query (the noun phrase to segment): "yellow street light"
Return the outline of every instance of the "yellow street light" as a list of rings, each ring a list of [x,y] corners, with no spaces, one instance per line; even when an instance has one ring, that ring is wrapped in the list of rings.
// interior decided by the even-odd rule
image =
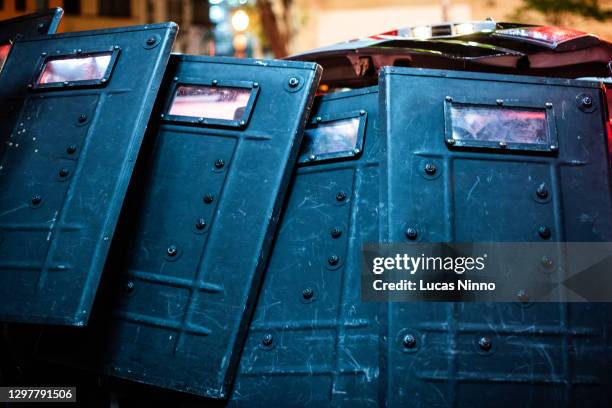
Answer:
[[[242,10],[237,10],[233,15],[231,21],[233,27],[235,31],[241,32],[246,30],[248,28],[249,24],[249,19],[250,21],[248,14]]]

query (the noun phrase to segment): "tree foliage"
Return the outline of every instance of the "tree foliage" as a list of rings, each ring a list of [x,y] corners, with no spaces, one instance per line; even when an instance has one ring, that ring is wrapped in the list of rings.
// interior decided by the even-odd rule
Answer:
[[[528,11],[536,11],[542,14],[551,23],[557,25],[563,24],[572,15],[599,21],[605,21],[612,18],[612,9],[603,8],[600,4],[598,0],[523,0],[523,6],[517,12],[517,17]]]

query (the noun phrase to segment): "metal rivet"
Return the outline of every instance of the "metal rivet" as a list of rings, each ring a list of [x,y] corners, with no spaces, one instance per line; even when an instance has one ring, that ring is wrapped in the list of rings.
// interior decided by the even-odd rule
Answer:
[[[319,116],[315,118],[316,122],[321,122],[322,120],[323,119]]]
[[[63,84],[64,86],[68,86],[69,84],[69,82],[68,81],[64,81]]]
[[[582,97],[581,102],[582,106],[587,107],[587,108],[592,106],[592,100],[590,96],[586,96],[586,95]]]
[[[336,200],[340,202],[344,201],[346,198],[346,193],[342,191],[339,191],[336,196]]]
[[[554,145],[551,145],[550,148],[551,151],[555,151],[558,150],[558,146]]]
[[[31,197],[31,201],[33,205],[37,205],[41,203],[42,201],[42,197],[40,195],[36,194]]]
[[[519,290],[519,292],[517,293],[517,297],[521,303],[528,303],[529,301],[529,297],[525,291],[523,290]]]
[[[541,199],[545,199],[548,197],[549,193],[545,183],[541,183],[538,187],[536,191],[536,195]]]
[[[312,298],[314,295],[314,291],[310,288],[306,288],[302,290],[302,297],[307,300]]]
[[[45,25],[44,23],[39,23],[37,26],[37,30],[40,34],[41,33],[44,31]]]
[[[48,54],[46,52],[42,52],[41,55],[43,57],[44,57]]]
[[[156,38],[152,36],[148,38],[147,37],[146,44],[150,46],[151,45],[155,44],[156,42]]]
[[[77,49],[76,52],[78,54],[82,53],[82,50],[81,49]]]
[[[548,269],[552,267],[554,264],[553,260],[549,257],[547,256],[543,256],[541,259],[541,265],[546,268]]]
[[[163,119],[164,119],[165,115],[164,114],[160,114],[160,118]]]
[[[406,334],[403,339],[403,344],[405,348],[412,349],[416,346],[417,341],[414,335],[410,334]]]
[[[503,141],[500,141],[499,144],[500,148],[505,148],[507,147],[507,143]]]
[[[205,228],[206,226],[206,221],[202,218],[200,218],[195,225],[198,230],[201,230]]]
[[[546,108],[551,109],[553,106],[554,105],[550,102],[546,102],[545,105]]]
[[[208,204],[212,203],[214,199],[214,195],[210,193],[207,193],[203,198],[204,203]]]
[[[268,334],[265,334],[262,339],[262,344],[266,346],[270,346],[273,342],[273,338],[272,334]]]
[[[218,85],[218,80],[213,80],[212,83],[213,87],[214,86]]]
[[[502,106],[504,102],[502,99],[496,99],[496,104],[500,106]]]
[[[453,139],[448,139],[447,138],[446,143],[450,145],[454,145],[455,144],[455,140]]]
[[[364,110],[360,110],[360,113],[359,111],[360,116],[362,116],[366,114],[366,111]]]
[[[135,287],[135,283],[131,280],[128,280],[124,286],[124,290],[128,293],[134,292],[133,291]]]
[[[257,82],[254,82],[252,86],[254,87],[252,88],[256,88],[260,86],[259,85]]]
[[[291,77],[288,82],[289,86],[293,88],[297,87],[299,84],[299,79],[296,77]]]
[[[331,233],[332,238],[334,238],[334,239],[338,238],[342,235],[342,231],[339,227],[335,227],[331,230],[330,234]]]
[[[246,125],[246,121],[242,120],[239,122],[240,126],[244,126]]]
[[[69,154],[74,154],[76,152],[77,148],[77,146],[73,144],[66,147],[66,152]]]
[[[330,257],[329,255],[328,261],[329,265],[334,266],[338,264],[339,262],[339,257],[336,255],[331,255]]]
[[[551,237],[551,231],[549,227],[545,226],[540,226],[538,229],[538,233],[542,239],[547,239]]]
[[[106,78],[102,78],[100,81],[102,83],[104,83],[108,80]]]
[[[87,119],[87,115],[83,114],[80,114],[78,118],[78,122],[80,123],[84,123]]]
[[[483,336],[478,340],[478,344],[482,351],[489,351],[492,347],[492,342],[490,338]]]
[[[447,102],[452,102],[453,100],[454,99],[450,96],[446,96],[445,99]]]
[[[310,161],[312,161],[316,160],[316,156],[314,155],[310,155],[309,158]]]
[[[29,84],[26,86],[30,89],[33,88],[33,84]]]
[[[425,173],[428,175],[432,176],[436,173],[437,169],[435,165],[432,163],[427,163],[425,166]]]
[[[59,172],[59,176],[63,178],[63,177],[67,177],[69,173],[68,169],[64,168],[61,168]]]
[[[118,45],[114,45],[114,47],[112,47],[116,50],[119,50],[120,47]]]
[[[225,163],[223,159],[217,159],[214,164],[215,168],[220,169],[224,167]]]
[[[177,255],[178,251],[177,247],[174,245],[170,245],[167,249],[167,255],[171,257],[173,257]]]
[[[411,227],[408,227],[405,233],[406,237],[410,240],[416,240],[417,236],[418,238],[418,233],[416,229]]]

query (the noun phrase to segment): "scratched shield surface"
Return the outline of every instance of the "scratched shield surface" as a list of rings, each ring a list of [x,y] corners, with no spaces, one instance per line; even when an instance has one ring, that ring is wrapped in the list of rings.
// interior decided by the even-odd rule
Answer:
[[[290,194],[282,215],[281,222],[240,363],[240,368],[229,405],[249,407],[284,406],[374,406],[379,400],[379,390],[383,383],[379,361],[382,356],[378,338],[382,323],[377,317],[380,304],[360,302],[361,243],[379,241],[379,186],[384,148],[377,129],[378,103],[378,87],[373,87],[318,97],[304,141],[298,167],[293,179]]]
[[[237,366],[284,198],[297,157],[321,72],[320,67],[313,63],[172,55],[155,111],[141,152],[107,268],[99,303],[84,338],[68,336],[60,332],[44,340],[41,353],[54,360],[94,367],[115,376],[156,386],[217,399],[228,397]]]
[[[389,68],[382,71],[381,99],[387,101],[384,124],[388,145],[388,182],[382,196],[388,205],[387,234],[389,242],[608,242],[612,237],[612,213],[610,171],[602,93],[597,83],[475,73]],[[398,303],[389,305],[387,321],[388,406],[401,406],[407,400],[414,406],[497,406],[500,395],[512,395],[512,405],[598,406],[609,395],[611,351],[609,345],[612,309],[608,303],[530,303],[528,293],[517,292],[516,303]],[[535,280],[549,273],[542,258],[520,260],[532,265]],[[546,259],[562,269],[566,261],[552,251]]]
[[[81,326],[87,322],[127,187],[177,30],[175,23],[65,34],[18,41],[14,44],[0,79],[0,247],[0,320]]]

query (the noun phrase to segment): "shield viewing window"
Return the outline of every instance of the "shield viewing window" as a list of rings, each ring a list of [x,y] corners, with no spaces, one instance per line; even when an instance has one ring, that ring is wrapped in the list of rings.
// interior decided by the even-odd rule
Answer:
[[[304,163],[318,162],[344,158],[352,158],[360,154],[362,148],[366,117],[365,113],[355,112],[350,114],[336,115],[324,118],[315,119],[305,132],[300,155],[299,162]]]
[[[447,144],[460,147],[470,147],[521,150],[550,151],[556,150],[557,142],[551,107],[533,107],[511,106],[507,104],[492,105],[449,102],[445,103],[446,129],[446,138]]]
[[[109,78],[113,68],[118,52],[109,51],[105,52],[88,53],[54,56],[49,57],[44,61],[36,82],[36,88],[73,86],[94,85],[104,84]]]
[[[242,127],[247,123],[256,98],[258,88],[251,83],[226,83],[210,85],[196,84],[178,84],[173,94],[166,120],[200,123],[210,125],[216,125]]]
[[[7,58],[11,48],[11,44],[10,43],[7,43],[0,45],[0,71],[1,71]]]

